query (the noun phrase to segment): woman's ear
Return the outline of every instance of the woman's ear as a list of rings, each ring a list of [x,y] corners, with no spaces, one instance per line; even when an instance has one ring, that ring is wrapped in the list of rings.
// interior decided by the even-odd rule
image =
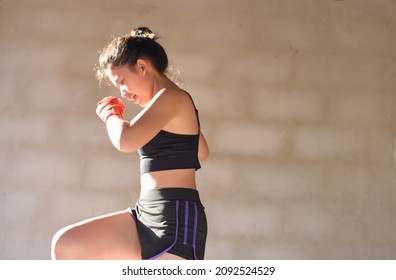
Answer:
[[[143,59],[138,59],[136,63],[136,69],[138,73],[144,75],[146,74],[148,65],[147,66],[147,61]]]

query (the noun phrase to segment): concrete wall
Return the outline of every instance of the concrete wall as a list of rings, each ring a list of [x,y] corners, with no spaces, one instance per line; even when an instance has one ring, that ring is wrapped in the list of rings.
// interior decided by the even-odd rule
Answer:
[[[396,0],[390,0],[228,0],[172,1],[140,0],[83,0],[79,1],[43,0],[2,0],[0,8],[0,244],[0,259],[50,259],[50,239],[59,228],[86,218],[122,209],[134,204],[139,192],[138,155],[118,153],[110,144],[103,124],[95,114],[96,103],[105,96],[118,93],[113,87],[98,87],[93,70],[98,57],[97,53],[112,36],[142,25],[148,26],[162,37],[161,42],[179,70],[186,89],[192,94],[200,111],[202,125],[211,148],[211,156],[198,173],[198,182],[209,220],[207,259],[396,259],[396,178],[395,174],[396,102]],[[132,118],[140,109],[128,104],[127,117]]]

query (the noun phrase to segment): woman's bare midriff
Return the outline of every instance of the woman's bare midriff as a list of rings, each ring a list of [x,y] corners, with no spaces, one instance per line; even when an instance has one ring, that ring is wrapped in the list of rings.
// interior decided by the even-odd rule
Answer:
[[[141,185],[143,189],[168,188],[189,188],[196,189],[195,174],[195,169],[179,169],[175,170],[170,170],[160,171],[145,173],[141,175]]]

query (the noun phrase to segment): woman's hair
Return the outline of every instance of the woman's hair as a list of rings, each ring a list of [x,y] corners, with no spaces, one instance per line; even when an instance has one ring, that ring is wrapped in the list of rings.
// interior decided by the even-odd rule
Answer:
[[[110,83],[106,74],[106,70],[113,67],[128,65],[128,66],[133,67],[136,63],[138,59],[143,58],[149,60],[157,71],[162,74],[166,72],[168,65],[168,58],[164,49],[160,44],[155,41],[159,38],[148,28],[146,27],[140,27],[133,30],[127,35],[117,37],[108,43],[100,53],[99,64],[96,68],[96,76],[100,83],[103,82]]]

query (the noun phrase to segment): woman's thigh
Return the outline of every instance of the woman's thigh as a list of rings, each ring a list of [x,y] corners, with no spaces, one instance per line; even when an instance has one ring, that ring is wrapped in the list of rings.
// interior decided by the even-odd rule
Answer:
[[[57,232],[53,239],[52,248],[52,259],[108,259],[141,259],[141,249],[135,221],[127,210],[114,213],[89,219],[73,225],[64,228]]]
[[[174,254],[169,253],[165,253],[154,259],[155,260],[186,260],[186,259],[181,257]]]

